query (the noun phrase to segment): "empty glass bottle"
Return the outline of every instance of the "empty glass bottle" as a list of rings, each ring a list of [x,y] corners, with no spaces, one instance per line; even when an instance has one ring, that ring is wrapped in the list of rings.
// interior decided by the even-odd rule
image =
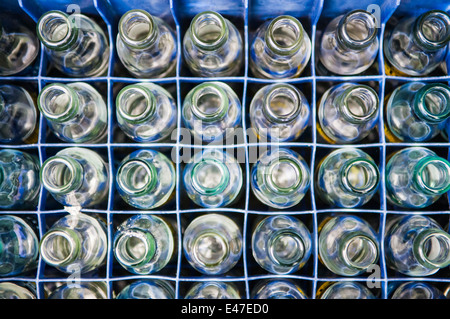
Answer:
[[[183,52],[186,64],[190,70],[195,76],[208,77],[222,77],[235,75],[240,71],[243,61],[244,52],[242,38],[237,28],[227,19],[221,16],[218,12],[206,11],[198,14],[194,17],[183,39]]]
[[[0,282],[0,299],[36,299],[36,295],[35,290],[30,284],[22,283],[17,284],[12,282]]]
[[[318,289],[317,293],[317,297],[321,299],[376,299],[372,292],[365,286],[358,282],[353,282],[344,281],[340,282],[328,282],[324,284]]]
[[[14,85],[0,85],[0,143],[23,143],[35,131],[37,120],[37,112],[32,98],[28,92],[22,87]]]
[[[243,182],[242,169],[236,159],[225,151],[214,149],[207,149],[203,151],[196,153],[184,169],[183,176],[184,187],[190,199],[202,207],[220,207],[227,206],[234,202],[239,195]]]
[[[31,226],[23,219],[12,215],[0,215],[0,277],[18,275],[33,269],[37,266],[39,249],[39,241],[35,232]]]
[[[393,293],[390,299],[446,299],[445,295],[441,291],[435,287],[428,283],[422,282],[406,282],[397,287]]]
[[[116,43],[117,47],[117,53],[122,63],[132,75],[136,77],[149,78],[159,78],[168,76],[175,73],[177,49],[175,33],[171,27],[161,19],[151,15],[147,11],[137,9],[126,12],[121,18],[119,22],[117,39]]]
[[[206,82],[196,86],[190,91],[184,99],[182,110],[182,116],[184,124],[191,132],[192,136],[204,141],[209,142],[224,140],[234,132],[234,128],[240,124],[241,118],[241,104],[238,96],[234,93],[233,89],[223,82]]]
[[[250,68],[253,74],[258,77],[273,79],[282,79],[298,77],[303,71],[310,60],[311,52],[311,40],[300,22],[296,18],[286,15],[281,15],[262,24],[256,32],[250,47],[250,57],[249,55]]]
[[[442,229],[440,225],[433,219],[425,216],[415,215],[403,215],[395,218],[389,221],[386,226],[385,249],[386,261],[388,266],[396,271],[409,276],[426,276],[434,274],[440,269],[450,265],[450,235]]]
[[[174,232],[169,224],[163,219],[154,215],[135,215],[123,222],[118,228],[114,236],[113,250],[116,259],[124,268],[133,273],[144,275],[157,272],[166,266],[172,258],[175,247]]]
[[[134,207],[142,209],[149,209],[158,207],[168,202],[172,195],[176,182],[176,173],[173,163],[163,154],[157,151],[144,149],[135,151],[126,157],[121,163],[117,171],[116,180],[117,189],[119,194],[125,202]]]
[[[436,69],[445,60],[448,50],[448,44],[450,40],[450,15],[446,12],[438,10],[432,10],[422,14],[418,17],[408,17],[398,22],[392,30],[385,33],[384,50],[385,57],[390,64],[386,66],[388,74],[392,73],[397,75],[418,76],[426,76]]]
[[[317,170],[316,195],[325,203],[330,206],[337,207],[351,208],[360,207],[368,202],[374,195],[378,188],[380,180],[380,173],[378,167],[372,158],[366,153],[358,149],[352,148],[342,148],[332,152],[323,159],[319,165]]]
[[[252,127],[256,130],[256,134],[260,140],[269,141],[278,141],[282,142],[295,140],[302,134],[307,127],[310,117],[310,106],[304,94],[294,86],[286,83],[278,83],[267,85],[260,89],[254,96],[250,105],[250,110],[249,114]]]
[[[88,17],[82,14],[73,14],[69,16],[65,13],[60,11],[47,11],[39,20],[37,24],[37,35],[45,47],[45,51],[48,58],[55,68],[68,76],[81,77],[93,77],[105,75],[107,72],[110,52],[107,38],[105,34],[95,21]]]
[[[387,125],[388,129],[386,136],[392,141],[422,142],[429,141],[441,132],[445,127],[446,121],[450,116],[450,87],[446,85],[438,83],[427,84],[422,82],[410,82],[396,88],[389,97],[386,110]]]
[[[209,213],[196,218],[189,224],[184,233],[183,244],[184,255],[193,268],[204,274],[211,275],[217,275],[225,273],[234,267],[240,258],[242,253],[242,237],[240,229],[234,221],[226,216],[213,213]]]
[[[0,209],[20,209],[22,210],[35,207],[37,204],[40,187],[39,178],[39,161],[37,157],[21,151],[9,149],[0,150]]]
[[[252,299],[306,299],[308,298],[301,288],[293,281],[286,279],[267,279],[259,281],[255,287],[252,292]]]
[[[72,147],[61,150],[54,156],[47,159],[43,164],[40,173],[40,177],[43,185],[52,196],[59,202],[65,206],[75,206],[88,207],[96,205],[105,200],[107,196],[109,187],[109,176],[108,167],[100,156],[94,151],[84,148]]]
[[[9,16],[1,18],[0,29],[0,76],[8,76],[16,74],[22,71],[32,64],[36,58],[39,52],[39,43],[34,33],[22,22],[8,15]]]
[[[264,218],[257,226],[252,236],[252,246],[253,256],[259,265],[266,270],[275,274],[287,274],[292,273],[302,268],[309,259],[312,251],[312,244],[311,235],[307,227],[301,221],[294,217],[285,215],[277,215]]]
[[[358,142],[367,137],[378,122],[379,114],[379,101],[378,96],[375,90],[368,86],[359,84],[347,82],[333,86],[324,93],[321,99],[318,110],[318,122],[317,129],[320,135],[328,142],[333,144],[338,143],[345,144]]]
[[[151,83],[138,83],[124,87],[119,93],[116,99],[116,114],[118,125],[125,134],[136,142],[158,142],[164,140],[169,137],[176,126],[177,122],[177,108],[176,103],[171,94],[161,86]]]
[[[427,207],[433,203],[450,190],[450,163],[446,160],[438,156],[435,152],[423,147],[409,147],[401,150],[392,155],[387,163],[385,171],[386,177],[386,197],[391,204],[402,207],[418,209]]]
[[[264,204],[277,209],[285,209],[296,205],[302,200],[310,185],[310,173],[308,165],[304,159],[296,152],[286,148],[278,148],[280,149],[269,150],[260,156],[253,166],[251,173],[251,186],[254,194]]]
[[[92,271],[100,267],[105,261],[108,246],[105,222],[98,217],[93,217],[83,213],[69,214],[63,217],[53,224],[41,239],[40,248],[42,259],[48,264],[63,272],[71,274],[77,273],[82,274]]]
[[[175,299],[175,293],[174,289],[171,284],[164,280],[137,280],[123,288],[116,298],[117,299]]]
[[[366,272],[370,266],[374,265],[377,261],[379,256],[379,247],[377,235],[370,225],[364,220],[356,216],[344,215],[338,216],[325,219],[319,227],[320,232],[318,245],[319,249],[320,260],[329,270],[338,275],[345,276],[355,276]]]
[[[363,10],[355,10],[343,15],[341,15],[335,18],[329,23],[324,31],[320,42],[319,57],[320,61],[326,69],[336,74],[345,75],[354,75],[362,73],[368,69],[375,61],[379,48],[379,42],[377,36],[377,22],[375,16],[368,12]]]
[[[106,283],[102,282],[86,282],[82,282],[74,283],[65,283],[56,288],[49,296],[48,299],[108,299]]]
[[[73,143],[96,143],[104,139],[107,133],[107,108],[102,96],[98,92],[95,88],[88,84],[79,82],[65,84],[59,83],[50,84],[43,88],[38,97],[38,107],[42,114],[46,119],[49,127],[57,137],[66,142]]]
[[[193,285],[186,294],[185,299],[241,299],[240,293],[233,283],[229,282],[212,281],[210,282],[200,282]]]

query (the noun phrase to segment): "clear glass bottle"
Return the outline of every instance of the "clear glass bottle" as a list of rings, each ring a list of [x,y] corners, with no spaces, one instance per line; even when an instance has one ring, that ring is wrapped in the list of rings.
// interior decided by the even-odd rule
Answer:
[[[237,224],[230,218],[223,215],[213,213],[209,213],[196,218],[189,224],[184,233],[183,244],[184,255],[193,268],[204,274],[211,275],[218,275],[223,274],[232,269],[237,263],[241,257],[243,244],[241,232]]]
[[[141,209],[152,209],[163,205],[171,199],[176,182],[176,174],[174,164],[163,154],[157,151],[144,149],[135,151],[126,157],[122,161],[117,171],[116,180],[117,190],[119,194],[125,202],[134,207]]]
[[[156,280],[141,280],[135,281],[125,287],[121,291],[117,296],[116,299],[175,299],[175,292],[172,286],[168,281],[155,279]]]
[[[19,209],[23,210],[36,207],[38,200],[40,187],[39,176],[39,160],[36,156],[18,150],[6,149],[0,150],[0,209]]]
[[[130,272],[141,275],[145,275],[157,272],[164,268],[169,262],[173,256],[176,244],[174,232],[169,224],[163,219],[154,215],[135,215],[123,222],[118,228],[114,236],[113,245],[113,250],[116,260],[126,269]]]
[[[400,207],[418,209],[428,207],[450,190],[450,163],[445,159],[438,156],[435,152],[423,147],[407,147],[393,154],[390,158],[385,168],[386,197],[391,204]]]
[[[330,87],[322,96],[318,109],[318,121],[317,129],[319,134],[328,142],[334,144],[338,143],[343,144],[350,144],[360,141],[369,135],[378,122],[379,116],[379,100],[376,91],[369,86],[347,82]]]
[[[376,299],[372,292],[366,287],[358,282],[354,282],[342,281],[340,282],[328,282],[324,284],[318,289],[317,294],[318,299]]]
[[[254,258],[260,266],[271,273],[278,274],[289,274],[299,270],[304,266],[309,259],[312,251],[312,240],[310,232],[306,226],[298,219],[292,216],[284,215],[268,216],[260,221],[253,233],[252,238],[252,250]]]
[[[240,124],[241,120],[241,104],[239,99],[231,87],[222,82],[204,82],[191,90],[185,97],[182,108],[182,118],[185,125],[191,132],[192,136],[205,142],[211,142],[224,140],[234,132],[234,128]]]
[[[369,69],[375,60],[379,50],[379,42],[377,36],[377,22],[375,16],[368,12],[363,10],[355,10],[343,15],[341,15],[335,18],[329,23],[324,31],[320,42],[319,57],[320,61],[325,68],[335,74],[344,75],[355,75],[360,74]]]
[[[292,207],[296,205],[302,200],[309,188],[310,184],[310,173],[308,165],[304,159],[299,154],[292,150],[285,148],[278,148],[280,149],[269,150],[261,155],[253,166],[251,172],[251,184],[252,190],[256,197],[263,203],[268,206],[279,209],[284,209]]]
[[[129,137],[137,142],[160,142],[170,137],[177,124],[177,108],[176,103],[171,94],[161,86],[151,83],[138,83],[124,87],[117,96],[116,101],[116,114],[118,126]]]
[[[311,52],[311,40],[300,22],[296,18],[286,15],[282,15],[271,20],[267,21],[258,28],[250,45],[249,62],[250,69],[254,76],[262,78],[277,79],[297,78],[303,71],[310,60]]]
[[[57,220],[44,235],[41,240],[40,247],[41,257],[48,265],[52,266],[61,271],[70,274],[83,274],[97,269],[105,263],[108,247],[105,222],[99,217],[95,217],[82,213],[69,214]]]
[[[36,295],[35,290],[30,284],[19,283],[19,284],[11,282],[0,282],[0,300],[9,299],[36,299]]]
[[[280,278],[281,279],[268,279],[259,281],[255,287],[252,292],[252,299],[308,299],[308,298],[301,288],[292,280]]]
[[[379,245],[377,235],[371,226],[364,220],[356,216],[344,215],[326,218],[319,227],[320,232],[318,244],[320,260],[330,271],[338,275],[345,276],[356,276],[366,272],[368,268],[376,263],[379,257]]]
[[[94,77],[106,75],[108,68],[110,51],[107,37],[97,23],[90,18],[82,14],[73,14],[69,16],[65,13],[61,11],[47,11],[39,20],[37,24],[36,31],[39,38],[45,47],[45,51],[48,58],[55,68],[66,75],[76,77]]]
[[[0,85],[0,144],[17,143],[23,143],[34,133],[38,119],[35,105],[33,100],[29,93],[22,87],[14,85]]]
[[[31,226],[23,219],[16,216],[8,215],[0,215],[0,277],[20,275],[21,274],[36,268],[38,262],[39,242],[37,235]]]
[[[39,52],[39,43],[35,34],[22,22],[8,15],[8,17],[3,19],[0,24],[0,76],[9,76],[14,75],[24,70],[34,62]]]
[[[72,283],[65,283],[56,288],[49,296],[48,299],[108,299],[107,288],[106,283],[102,282],[84,282]]]
[[[40,178],[43,185],[47,190],[57,201],[65,206],[73,206],[90,207],[98,204],[104,201],[107,197],[109,186],[109,172],[107,166],[101,157],[96,152],[89,149],[76,147],[62,149],[54,156],[47,159],[43,164],[40,173]]]
[[[237,28],[227,19],[216,12],[210,11],[205,11],[196,15],[193,19],[183,39],[183,52],[186,65],[195,76],[208,77],[218,77],[233,76],[238,74],[243,63],[244,54],[242,38]]]
[[[117,53],[122,63],[133,76],[141,78],[160,78],[169,76],[175,74],[177,51],[176,38],[174,30],[160,18],[150,15],[147,11],[137,9],[128,11],[121,17],[118,27],[118,33],[116,42],[117,48]]]
[[[440,269],[450,265],[450,235],[442,229],[440,225],[434,220],[426,216],[416,215],[403,215],[392,219],[386,224],[385,250],[386,260],[388,267],[405,275],[412,276],[428,276],[434,274]]]
[[[243,182],[243,173],[240,165],[234,157],[229,155],[226,151],[215,149],[207,149],[195,154],[190,161],[184,168],[183,177],[184,187],[190,199],[199,206],[206,207],[223,207],[232,204],[239,196]]]
[[[50,84],[44,87],[39,94],[37,103],[40,111],[47,121],[47,125],[58,138],[66,142],[73,143],[97,143],[105,138],[107,134],[107,107],[102,97],[95,88],[86,83],[79,82],[65,84],[61,83],[56,83]]]
[[[211,281],[209,282],[199,282],[193,285],[186,294],[185,299],[241,299],[239,291],[234,284],[230,282]]]
[[[396,88],[389,97],[386,109],[387,126],[388,130],[386,136],[392,142],[404,141],[409,142],[425,142],[430,140],[439,134],[445,127],[447,119],[450,117],[450,87],[446,85],[438,83],[427,84],[422,82],[410,82]]]
[[[425,282],[406,282],[397,287],[390,298],[393,299],[446,299],[445,295],[438,289],[430,284]]]
[[[438,10],[432,10],[422,14],[418,17],[408,17],[398,22],[392,30],[385,33],[384,48],[384,53],[389,65],[386,65],[387,70],[387,74],[414,76],[426,76],[432,72],[444,62],[448,51],[448,44],[450,41],[450,15],[446,12]]]
[[[319,163],[316,178],[316,196],[329,206],[336,207],[351,208],[360,207],[367,203],[374,195],[377,191],[381,179],[378,167],[372,158],[365,152],[355,148],[343,148],[333,151],[328,155]]]
[[[256,134],[260,140],[267,141],[280,141],[278,142],[292,141],[298,139],[307,127],[310,119],[310,106],[305,96],[302,92],[292,85],[287,83],[277,83],[264,86],[254,96],[251,102],[249,115],[250,117],[251,126],[256,130]]]

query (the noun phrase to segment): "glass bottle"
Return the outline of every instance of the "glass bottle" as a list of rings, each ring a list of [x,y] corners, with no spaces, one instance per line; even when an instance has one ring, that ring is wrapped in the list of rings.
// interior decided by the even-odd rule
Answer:
[[[252,236],[252,246],[253,256],[259,265],[266,270],[275,274],[288,274],[297,271],[303,267],[309,259],[312,251],[312,242],[311,235],[307,227],[301,221],[294,217],[285,215],[277,215],[264,218],[257,226]]]
[[[432,10],[422,14],[418,17],[408,17],[398,22],[392,30],[385,33],[384,48],[384,53],[386,58],[390,65],[386,65],[387,70],[387,74],[392,73],[396,75],[417,76],[427,76],[444,62],[448,51],[448,44],[450,40],[450,15],[446,12],[438,10]]]
[[[106,75],[109,63],[109,59],[110,51],[107,38],[105,34],[95,21],[85,15],[79,14],[73,14],[69,16],[65,13],[60,11],[47,11],[39,20],[37,24],[37,35],[45,47],[45,51],[49,60],[55,68],[68,76],[79,77],[94,77]]]
[[[76,214],[69,214],[61,218],[51,226],[41,239],[40,248],[42,259],[49,265],[63,272],[71,274],[75,273],[82,274],[98,269],[105,262],[108,244],[106,232],[106,223],[98,217],[93,217],[83,213]]]
[[[227,19],[216,12],[210,11],[205,11],[196,15],[193,19],[183,39],[183,52],[186,65],[195,76],[208,77],[218,77],[233,76],[239,73],[242,65],[244,56],[243,43],[241,36],[237,28]]]
[[[343,281],[339,282],[328,282],[322,285],[317,292],[317,297],[321,299],[376,299],[370,290],[359,282],[354,282]]]
[[[42,89],[38,97],[38,106],[40,111],[47,121],[47,125],[58,138],[66,142],[73,143],[97,143],[106,137],[107,133],[107,107],[102,97],[95,88],[86,83],[79,82],[65,84],[61,83],[49,84]]]
[[[2,149],[0,152],[0,209],[20,209],[22,210],[35,207],[38,201],[40,188],[39,177],[39,160],[36,156],[21,151],[10,149]]]
[[[196,153],[185,167],[183,174],[183,180],[185,189],[190,199],[198,205],[204,207],[223,207],[232,204],[239,196],[243,182],[243,176],[241,167],[235,158],[224,151],[216,149],[207,149],[200,152]]]
[[[328,155],[319,163],[316,178],[316,195],[325,203],[330,206],[335,207],[351,208],[360,207],[367,203],[374,195],[378,188],[380,180],[380,173],[378,167],[374,161],[367,153],[355,148],[343,148],[333,151]]]
[[[433,219],[425,216],[415,215],[405,215],[394,218],[386,224],[385,251],[387,265],[392,269],[405,275],[412,276],[426,276],[434,274],[440,269],[450,265],[450,235],[442,229],[440,225]]]
[[[33,229],[24,219],[10,215],[0,215],[0,277],[9,276],[15,276],[36,268],[38,262],[39,242],[37,235]]]
[[[260,89],[254,96],[251,102],[249,114],[252,128],[254,128],[259,139],[265,141],[277,141],[282,142],[295,140],[300,137],[307,127],[310,119],[310,106],[304,94],[291,84],[283,83],[274,83],[276,84],[267,85]]]
[[[193,285],[186,294],[185,299],[241,299],[239,291],[232,282],[228,282],[212,281],[210,282],[199,282]]]
[[[423,282],[407,282],[398,286],[391,297],[391,299],[446,299],[445,295],[438,289],[430,284]]]
[[[264,204],[277,209],[284,209],[295,206],[302,200],[309,188],[310,184],[310,173],[308,165],[304,159],[296,152],[286,148],[278,148],[280,149],[269,150],[261,155],[253,166],[251,172],[251,186],[254,194]]]
[[[35,289],[31,287],[31,285],[22,283],[18,284],[11,282],[0,282],[0,300],[9,299],[36,299],[36,296]]]
[[[119,194],[125,202],[134,207],[141,209],[152,209],[163,205],[171,199],[176,182],[176,174],[174,164],[163,154],[157,151],[144,149],[135,151],[126,157],[121,163],[117,171],[116,180],[117,190]]]
[[[123,222],[118,228],[114,236],[113,249],[115,257],[122,267],[133,273],[141,275],[145,275],[157,272],[162,269],[168,264],[172,257],[174,252],[176,243],[174,237],[174,232],[169,224],[163,219],[154,215],[135,215]]]
[[[357,276],[367,271],[367,269],[376,263],[379,257],[379,245],[377,235],[370,225],[364,220],[356,216],[344,215],[326,218],[319,227],[320,231],[318,245],[319,249],[320,261],[332,272],[338,275],[345,276]]]
[[[182,112],[182,116],[184,124],[191,132],[192,136],[204,141],[209,142],[224,140],[234,132],[234,128],[240,124],[241,118],[241,104],[239,99],[231,87],[222,82],[204,82],[191,90],[186,96],[183,103]]]
[[[27,138],[30,137],[35,130],[37,121],[37,114],[34,102],[29,93],[22,87],[14,85],[0,85],[0,144],[17,143],[24,143]]]
[[[320,42],[319,57],[320,61],[325,68],[335,74],[344,75],[355,75],[360,74],[369,69],[375,60],[379,50],[379,42],[377,36],[377,22],[375,16],[368,12],[363,10],[355,10],[343,15],[341,15],[335,18],[329,23],[324,31]]]
[[[1,19],[0,28],[0,76],[9,76],[14,75],[24,70],[34,62],[39,52],[39,43],[34,33],[22,22],[8,15],[8,16]]]
[[[440,133],[445,127],[446,121],[450,116],[450,87],[446,85],[438,83],[427,84],[422,82],[410,82],[395,89],[390,96],[387,103],[386,114],[388,131],[386,135],[392,142],[402,141],[413,142],[425,142],[430,140]]]
[[[171,94],[161,86],[151,83],[139,83],[125,86],[119,93],[116,99],[116,114],[118,125],[125,134],[136,142],[159,142],[168,138],[176,127],[177,123],[177,108],[176,103]]]
[[[106,283],[102,282],[87,282],[83,281],[76,283],[65,283],[56,288],[49,296],[48,299],[108,299]]]
[[[133,76],[141,78],[160,78],[169,76],[175,73],[177,50],[176,39],[174,30],[160,18],[150,15],[147,11],[137,9],[128,11],[121,17],[118,27],[118,33],[116,42],[117,48],[117,53],[122,63]]]
[[[386,197],[391,204],[400,207],[418,209],[428,207],[450,190],[450,163],[446,160],[438,156],[435,152],[423,147],[409,147],[401,150],[392,155],[387,163],[385,171],[386,177]]]
[[[340,143],[345,144],[355,143],[367,137],[378,122],[379,116],[379,100],[376,91],[369,86],[347,82],[330,87],[322,96],[318,110],[318,122],[317,129],[320,135],[328,142],[332,144]]]
[[[184,255],[193,268],[204,274],[211,275],[216,275],[223,274],[232,269],[237,263],[241,256],[243,243],[240,229],[234,221],[226,216],[213,213],[209,213],[196,218],[189,224],[184,233],[183,244]]]
[[[43,185],[52,196],[59,202],[65,206],[73,206],[90,207],[98,204],[104,201],[107,197],[109,186],[109,175],[108,168],[104,161],[96,152],[89,149],[76,147],[62,149],[54,156],[47,159],[43,164],[40,173],[40,177]]]
[[[293,281],[288,279],[268,279],[259,281],[255,287],[252,292],[252,299],[308,299],[308,298],[301,288]]]
[[[121,291],[117,296],[116,299],[175,299],[175,293],[174,289],[171,284],[164,280],[157,280],[141,280],[135,281],[124,288]]]
[[[303,71],[310,60],[311,52],[311,41],[299,20],[291,16],[286,15],[282,15],[271,20],[267,21],[257,29],[250,47],[249,63],[250,69],[254,76],[262,78],[277,79],[297,78]]]

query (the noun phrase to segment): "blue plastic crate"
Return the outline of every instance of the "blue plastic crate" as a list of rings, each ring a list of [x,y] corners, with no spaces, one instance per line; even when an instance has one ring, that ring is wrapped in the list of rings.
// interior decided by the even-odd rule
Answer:
[[[287,277],[299,282],[309,298],[314,298],[317,290],[324,282],[345,280],[365,282],[370,273],[350,278],[340,278],[329,271],[318,261],[318,224],[332,213],[353,213],[369,221],[378,232],[380,242],[384,241],[385,222],[395,214],[419,213],[433,216],[446,228],[449,221],[450,208],[447,196],[425,210],[403,211],[390,206],[385,200],[384,169],[387,157],[397,149],[414,145],[407,143],[395,144],[387,142],[384,133],[383,107],[381,107],[377,134],[373,139],[357,146],[369,153],[379,165],[382,176],[381,188],[375,197],[361,209],[329,209],[316,200],[313,187],[299,205],[285,211],[274,211],[260,203],[249,189],[249,171],[253,160],[251,151],[260,145],[244,136],[239,144],[226,147],[231,151],[239,151],[245,160],[242,165],[245,183],[242,199],[230,208],[216,209],[200,209],[189,201],[179,181],[184,165],[181,161],[184,152],[212,146],[189,145],[178,135],[176,141],[169,143],[144,144],[131,142],[117,128],[115,116],[115,98],[119,89],[128,84],[144,81],[154,82],[167,88],[178,101],[178,127],[182,127],[180,110],[184,96],[192,87],[205,81],[220,80],[230,84],[240,96],[243,107],[242,128],[249,127],[248,110],[251,99],[258,88],[273,82],[288,82],[300,88],[306,95],[312,108],[311,125],[298,141],[280,145],[292,148],[302,154],[314,172],[321,158],[334,149],[353,146],[330,145],[316,134],[316,106],[324,90],[334,84],[345,81],[365,83],[377,89],[381,101],[398,85],[407,81],[437,81],[449,84],[450,77],[442,72],[427,78],[410,78],[385,75],[384,58],[381,45],[376,64],[363,76],[321,76],[316,74],[316,46],[323,29],[332,18],[354,9],[375,10],[381,21],[379,39],[383,38],[386,24],[389,19],[420,13],[432,9],[450,10],[450,0],[435,1],[417,0],[304,0],[150,0],[146,1],[126,0],[2,0],[0,9],[35,22],[47,10],[59,10],[70,13],[76,12],[79,4],[80,12],[94,18],[108,32],[111,50],[108,76],[93,78],[66,78],[49,66],[42,47],[34,68],[19,76],[1,78],[0,82],[24,85],[36,95],[47,83],[85,81],[95,86],[104,97],[109,109],[109,135],[105,143],[81,145],[98,151],[107,161],[111,173],[109,197],[106,203],[94,209],[83,209],[84,213],[98,213],[108,222],[108,238],[110,243],[117,225],[126,218],[140,212],[126,205],[115,192],[114,179],[118,162],[126,155],[139,148],[151,148],[176,155],[177,183],[174,202],[156,210],[141,212],[151,214],[161,214],[174,221],[178,227],[178,250],[173,262],[156,275],[138,276],[126,272],[116,262],[110,245],[106,266],[95,273],[79,279],[83,281],[99,281],[107,283],[109,299],[114,297],[128,281],[145,278],[167,279],[175,288],[177,298],[182,298],[194,282],[212,280],[231,281],[237,285],[243,298],[250,298],[250,292],[258,280],[266,278]],[[126,72],[117,57],[115,48],[118,20],[127,10],[140,8],[162,18],[176,28],[178,48],[176,76],[162,79],[135,79]],[[234,77],[212,78],[193,77],[184,64],[181,47],[182,39],[192,18],[198,13],[207,10],[217,11],[229,19],[239,28],[245,43],[245,64],[239,75]],[[312,58],[301,77],[287,80],[273,80],[254,78],[248,67],[248,48],[253,33],[263,21],[286,13],[299,18],[313,42]],[[244,239],[243,256],[232,272],[220,277],[204,276],[194,271],[182,254],[182,228],[200,213],[217,211],[233,217],[241,226]],[[305,267],[292,275],[276,276],[263,271],[254,261],[250,247],[252,231],[258,218],[271,214],[289,214],[297,216],[309,227],[314,239],[313,254]],[[398,275],[386,268],[384,249],[381,244],[380,276],[374,280],[381,285],[373,291],[381,298],[388,298],[389,287],[397,282],[403,281],[426,280],[443,289],[450,283],[449,267],[428,278],[415,278]],[[38,155],[41,163],[62,148],[80,145],[62,143],[49,133],[44,118],[40,115],[38,143],[25,145],[0,145],[0,148],[17,148]],[[54,222],[67,212],[42,189],[38,206],[32,211],[13,211],[18,215],[29,215],[37,220],[40,238]],[[0,278],[0,281],[28,281],[36,284],[38,298],[44,298],[46,290],[52,289],[55,283],[71,280],[66,275],[53,269],[40,260],[36,271],[25,277]],[[423,145],[448,158],[449,143],[437,141]],[[450,67],[450,56],[447,61]]]

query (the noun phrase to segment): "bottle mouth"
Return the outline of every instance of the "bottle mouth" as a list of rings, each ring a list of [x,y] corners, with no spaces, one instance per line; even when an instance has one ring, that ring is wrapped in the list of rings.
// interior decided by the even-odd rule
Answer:
[[[200,162],[196,163],[192,171],[191,176],[193,182],[193,186],[196,191],[203,195],[208,195],[210,196],[219,194],[223,192],[228,185],[229,181],[229,172],[227,167],[220,161],[213,159],[202,159]]]
[[[436,195],[442,195],[450,190],[450,163],[446,160],[437,156],[433,156],[424,158],[417,163],[415,167],[414,178],[416,185],[427,194]]]
[[[279,157],[270,163],[266,170],[263,174],[267,174],[266,178],[267,184],[270,189],[276,193],[283,194],[290,194],[296,192],[299,186],[302,184],[303,176],[302,170],[299,164],[291,158],[285,157]]]
[[[40,172],[40,177],[44,187],[51,193],[60,194],[65,194],[77,189],[82,186],[83,169],[80,163],[70,158],[61,156],[55,156],[45,161]]]
[[[423,14],[418,18],[417,22],[414,27],[415,29],[415,34],[420,43],[428,49],[435,50],[442,48],[446,46],[450,40],[450,16],[447,12],[439,10],[432,10]]]
[[[417,93],[415,97],[414,109],[417,115],[424,120],[429,122],[433,122],[437,123],[446,120],[450,115],[450,87],[443,84],[436,83],[434,84],[429,84],[422,87]]]
[[[293,86],[288,84],[274,84],[270,90],[267,94],[263,106],[263,111],[267,118],[273,122],[280,123],[287,123],[292,121],[298,117],[300,113],[301,109],[302,102],[302,98],[300,94],[297,89]]]
[[[154,21],[153,17],[147,12],[143,10],[138,9],[134,10],[131,10],[125,13],[121,18],[119,22],[119,33],[121,38],[123,42],[132,47],[140,48],[149,45],[153,43],[157,37],[157,28]]]
[[[282,15],[272,20],[269,25],[265,34],[265,41],[269,49],[278,54],[283,55],[289,55],[298,51],[303,41],[303,36],[304,30],[302,25],[299,20],[291,16],[286,15]]]
[[[355,158],[357,159],[349,160],[342,168],[342,182],[345,188],[349,191],[355,194],[360,195],[366,195],[373,192],[377,189],[379,183],[380,177],[379,169],[375,163],[366,159],[362,158]]]
[[[356,233],[351,235],[351,237],[344,241],[344,246],[342,251],[342,255],[345,262],[350,266],[357,269],[366,269],[377,261],[378,257],[378,248],[376,242],[371,238],[363,234],[358,234]]]
[[[134,124],[142,123],[154,115],[156,108],[156,97],[151,91],[144,87],[139,85],[130,85],[123,88],[119,93],[116,100],[117,115],[125,121]]]
[[[205,232],[197,237],[193,245],[193,256],[195,260],[203,266],[208,267],[214,267],[218,265],[228,257],[229,253],[229,247],[227,241],[220,234],[212,232]]]
[[[227,41],[228,35],[228,28],[227,24],[225,20],[219,13],[211,11],[206,11],[198,14],[194,17],[191,23],[190,27],[191,37],[195,45],[200,48],[206,50],[213,50],[223,45]]]
[[[114,251],[117,259],[123,265],[132,266],[136,266],[148,261],[148,260],[152,259],[155,254],[156,248],[156,242],[153,236],[149,233],[144,233],[143,231],[136,229],[132,229],[122,233],[118,238],[117,238]]]
[[[75,91],[67,85],[59,83],[52,83],[54,84],[47,85],[40,93],[38,97],[38,107],[46,119],[53,121],[58,122],[68,121],[67,120],[75,116],[78,110],[78,99]]]
[[[46,263],[53,266],[60,266],[69,264],[77,258],[79,253],[81,249],[81,244],[78,236],[73,230],[69,229],[55,229],[50,231],[42,238],[41,247],[41,254]]]
[[[363,10],[354,10],[345,15],[340,21],[338,27],[338,39],[348,47],[356,50],[365,48],[371,45],[375,41],[377,34],[377,22],[375,16],[368,12]]]
[[[156,169],[154,165],[144,160],[136,159],[131,159],[122,164],[119,168],[117,174],[117,182],[120,189],[124,192],[129,195],[137,196],[146,194],[152,190],[155,186],[157,181],[157,176]]]
[[[293,266],[299,263],[303,257],[305,253],[305,246],[302,239],[298,234],[288,230],[273,233],[268,243],[269,247],[269,256],[272,261],[276,264],[283,266]]]
[[[223,118],[226,114],[228,110],[229,105],[229,101],[227,95],[223,89],[218,85],[214,83],[204,83],[199,85],[195,88],[191,98],[191,108],[194,116],[200,120],[207,122],[212,122],[217,121]]]
[[[439,229],[430,229],[425,231],[417,236],[414,243],[415,252],[420,260],[424,261],[426,265],[433,267],[442,268],[448,266],[450,263],[450,238],[449,234]]]
[[[362,85],[357,85],[348,89],[344,92],[343,99],[341,105],[341,111],[343,115],[349,122],[357,124],[366,122],[376,117],[378,113],[379,105],[379,101],[378,96],[374,89],[368,86]]]
[[[62,50],[67,48],[73,40],[78,32],[77,27],[73,21],[68,15],[63,12],[59,11],[47,11],[39,20],[37,24],[37,34],[40,40],[47,48],[52,49]]]

